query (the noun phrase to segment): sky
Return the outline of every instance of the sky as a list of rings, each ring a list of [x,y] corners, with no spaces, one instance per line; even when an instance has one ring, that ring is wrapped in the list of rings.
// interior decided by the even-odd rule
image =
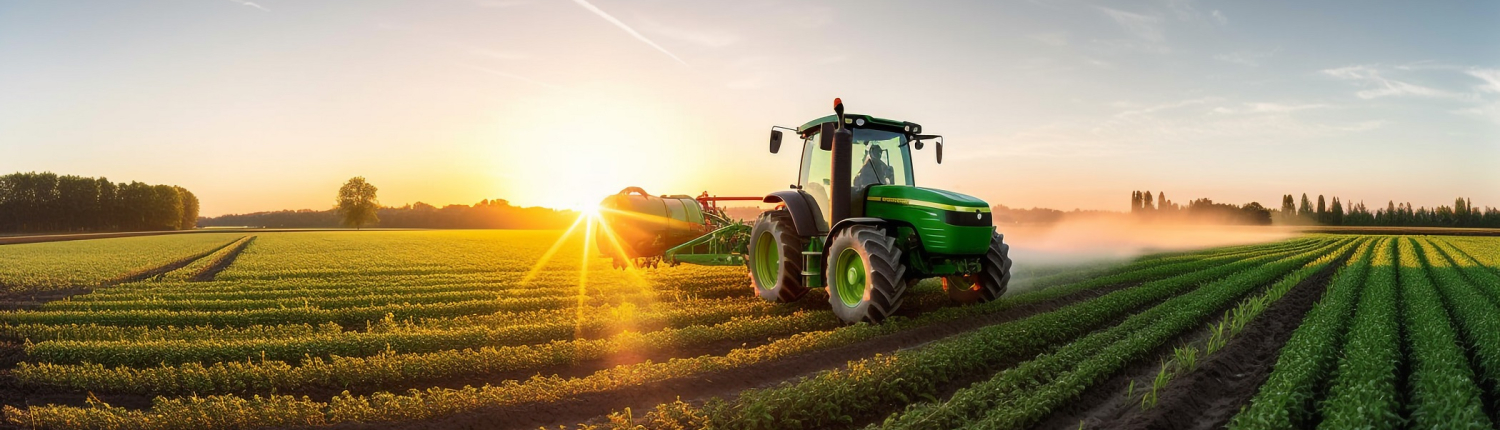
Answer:
[[[832,98],[841,97],[850,111],[921,123],[925,132],[945,135],[945,160],[938,165],[931,148],[914,153],[917,185],[965,192],[1005,206],[1127,210],[1131,190],[1152,190],[1180,203],[1195,198],[1278,207],[1282,194],[1324,194],[1383,208],[1387,199],[1430,207],[1468,196],[1477,205],[1500,206],[1500,12],[1500,2],[1300,1],[808,1],[546,0],[392,1],[193,0],[189,1],[0,1],[0,172],[41,171],[188,187],[200,198],[204,215],[332,206],[338,186],[359,175],[379,187],[382,204],[468,204],[497,197],[524,206],[581,207],[630,185],[658,194],[764,195],[796,181],[799,160],[795,138],[779,155],[766,150],[770,126],[794,126],[830,113]]]

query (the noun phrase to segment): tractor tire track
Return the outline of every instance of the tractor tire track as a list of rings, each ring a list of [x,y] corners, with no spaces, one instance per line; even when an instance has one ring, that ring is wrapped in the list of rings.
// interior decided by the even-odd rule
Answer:
[[[45,303],[63,299],[76,295],[89,293],[95,289],[153,278],[189,265],[196,261],[213,254],[237,242],[231,241],[224,244],[203,252],[195,254],[161,265],[126,273],[92,286],[78,286],[71,288],[32,292],[19,292],[0,295],[0,311],[30,310],[39,308]]]
[[[232,264],[236,261],[238,257],[258,236],[248,236],[240,239],[234,243],[234,247],[197,273],[192,276],[190,281],[195,282],[200,282],[213,281],[217,274],[228,268]]]

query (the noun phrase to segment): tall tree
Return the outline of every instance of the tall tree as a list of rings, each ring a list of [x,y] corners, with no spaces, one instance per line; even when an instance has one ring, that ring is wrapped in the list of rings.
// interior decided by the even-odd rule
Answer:
[[[1311,221],[1313,218],[1313,213],[1310,200],[1307,194],[1303,193],[1301,197],[1300,203],[1298,211],[1298,215],[1305,220]]]
[[[1289,194],[1283,196],[1280,211],[1283,222],[1291,223],[1296,215],[1296,206],[1294,197]]]
[[[1327,223],[1327,208],[1325,199],[1323,195],[1319,195],[1317,199],[1317,203],[1315,217],[1316,221],[1320,223]]]
[[[1342,225],[1344,217],[1344,210],[1339,198],[1335,196],[1332,200],[1331,208],[1328,217],[1328,223],[1332,225]]]
[[[181,210],[179,228],[184,230],[193,229],[196,227],[199,211],[199,201],[194,194],[182,187],[174,187],[180,196],[181,204]]]
[[[1143,208],[1144,211],[1151,211],[1155,209],[1152,193],[1149,190],[1144,192],[1143,199],[1144,197]]]
[[[364,226],[380,222],[375,212],[379,209],[379,204],[376,196],[377,188],[362,177],[353,177],[340,188],[337,199],[337,208],[345,225],[354,227],[358,229]]]

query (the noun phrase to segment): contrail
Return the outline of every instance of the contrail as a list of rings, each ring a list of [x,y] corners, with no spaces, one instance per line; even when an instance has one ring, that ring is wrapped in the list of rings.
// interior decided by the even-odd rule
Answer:
[[[574,0],[574,2],[608,21],[639,40],[662,52],[683,65],[688,65],[685,61],[678,57],[661,46],[650,40],[627,25],[598,8],[593,5],[586,0]]]
[[[244,6],[253,7],[265,11],[269,12],[268,9],[252,1],[244,0],[228,0],[230,1]]]

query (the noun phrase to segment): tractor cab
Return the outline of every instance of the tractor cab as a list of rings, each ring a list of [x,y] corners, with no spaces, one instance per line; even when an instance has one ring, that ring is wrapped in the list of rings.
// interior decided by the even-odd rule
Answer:
[[[910,144],[913,140],[909,130],[921,127],[914,124],[860,115],[849,115],[847,126],[852,129],[850,150],[851,200],[851,216],[862,216],[862,205],[858,204],[866,196],[870,186],[881,185],[914,186]],[[797,129],[804,142],[800,172],[797,186],[817,201],[824,226],[831,225],[832,208],[830,192],[832,180],[832,141],[836,128],[837,116],[828,116],[808,122]]]
[[[804,141],[798,180],[790,189],[768,194],[762,202],[779,204],[776,209],[762,213],[753,228],[745,260],[759,295],[769,300],[794,301],[811,289],[826,288],[836,315],[847,322],[880,322],[900,306],[906,288],[927,277],[941,277],[951,297],[964,304],[992,300],[1003,294],[1009,279],[1010,258],[1002,236],[996,234],[987,202],[955,192],[915,186],[912,164],[912,149],[921,150],[927,142],[935,142],[937,162],[942,163],[942,136],[922,134],[918,124],[857,114],[845,114],[841,100],[835,99],[835,114],[810,121],[796,129],[772,127],[770,152],[779,153],[783,130],[795,132]]]

